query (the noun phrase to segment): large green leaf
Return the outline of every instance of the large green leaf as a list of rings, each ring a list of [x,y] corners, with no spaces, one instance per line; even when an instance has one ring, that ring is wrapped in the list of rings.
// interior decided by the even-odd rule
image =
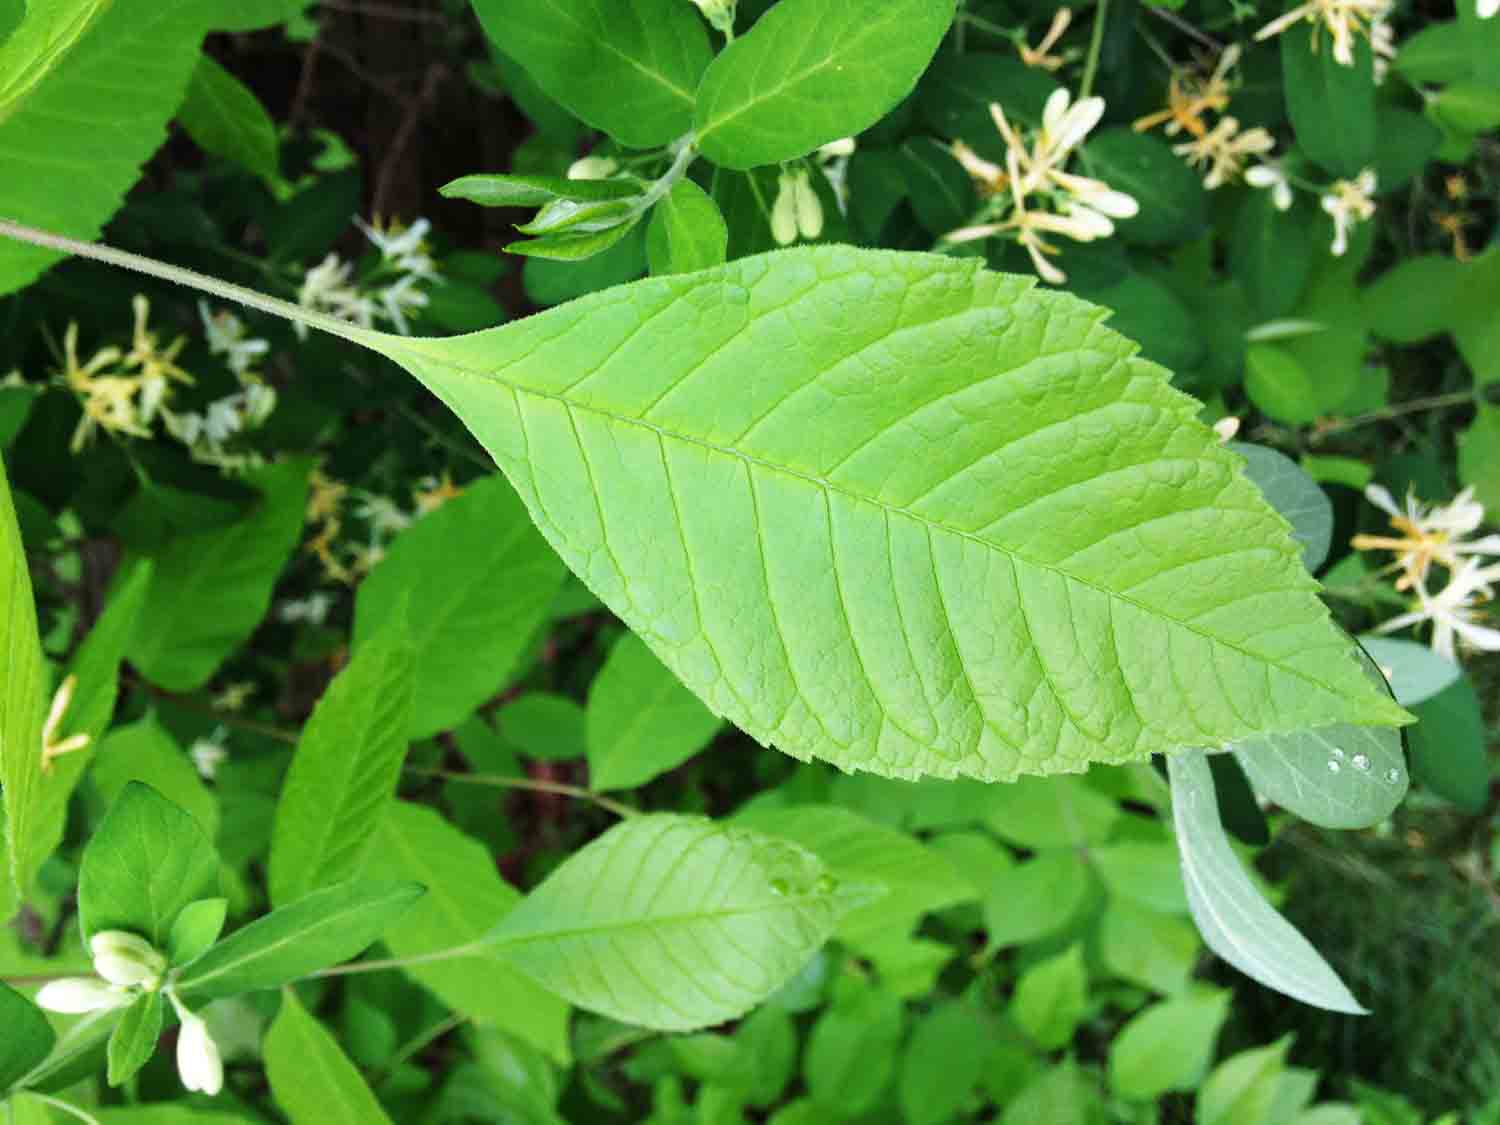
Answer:
[[[56,1038],[46,1018],[35,1005],[5,984],[0,983],[0,1025],[6,1029],[0,1037],[0,1096],[46,1057]]]
[[[1172,807],[1185,884],[1192,913],[1207,946],[1230,964],[1262,984],[1317,1008],[1359,1015],[1366,1011],[1309,941],[1265,900],[1236,858],[1220,823],[1213,781],[1205,754],[1195,751],[1168,756],[1167,761],[1172,788]]]
[[[1287,107],[1299,146],[1316,162],[1339,176],[1352,177],[1373,163],[1378,141],[1372,52],[1367,44],[1356,40],[1355,66],[1340,65],[1326,42],[1316,51],[1312,36],[1295,29],[1280,36],[1284,85]]]
[[[0,123],[12,115],[24,100],[78,43],[93,22],[107,10],[113,0],[44,0],[23,7],[19,21],[0,47]]]
[[[409,597],[415,685],[410,721],[410,736],[418,739],[458,725],[506,684],[541,624],[565,576],[563,565],[528,519],[525,509],[505,479],[498,476],[477,481],[397,537],[384,558],[361,586],[355,608],[354,639],[356,652],[378,633],[403,598]]]
[[[198,58],[205,20],[199,0],[114,0],[96,20],[94,10],[106,6],[81,0],[48,0],[29,9],[38,19],[51,20],[56,13],[68,12],[89,22],[85,33],[0,124],[0,215],[82,238],[95,237],[139,175],[141,165],[165,139],[167,122],[181,101]],[[14,243],[0,244],[0,296],[25,286],[58,258],[56,252]],[[5,45],[8,53],[22,36],[20,32]],[[0,59],[0,76],[9,73]]]
[[[276,578],[294,548],[302,527],[309,467],[305,461],[291,460],[260,469],[247,478],[264,493],[255,509],[230,528],[173,538],[155,560],[155,568],[142,613],[150,628],[138,630],[128,650],[129,660],[152,682],[171,691],[191,691],[201,686],[260,622],[269,607]]]
[[[665,144],[690,130],[698,80],[712,57],[703,21],[686,0],[470,0],[488,36],[498,48],[521,65],[541,89],[588,124],[606,132],[625,145],[642,148]]]
[[[197,145],[205,151],[236,162],[272,186],[279,182],[279,144],[276,124],[254,93],[210,56],[203,55],[196,68],[177,119]]]
[[[6,472],[0,463],[0,622],[4,623],[3,667],[0,671],[0,783],[3,793],[7,871],[3,881],[13,885],[18,895],[25,897],[36,869],[46,854],[37,828],[41,820],[42,784],[43,665],[29,570]],[[0,906],[8,905],[9,895],[0,896]]]
[[[696,127],[699,144],[710,159],[726,167],[743,169],[799,157],[827,142],[864,131],[912,91],[954,18],[955,0],[888,0],[875,6],[864,0],[780,0],[751,30],[720,53],[704,75],[697,99]]]
[[[818,858],[793,843],[692,816],[659,814],[629,818],[572,856],[501,921],[489,939],[509,962],[572,1003],[626,1022],[663,1030],[695,1030],[739,1017],[785,984],[829,937],[850,899]]]
[[[330,1032],[304,1009],[292,990],[283,991],[280,1011],[265,1036],[262,1054],[273,1097],[292,1125],[389,1125],[390,1119],[362,1077]]]
[[[428,889],[425,897],[386,929],[383,941],[395,957],[417,959],[403,970],[457,1012],[526,1040],[561,1064],[569,1061],[568,1005],[491,955],[421,962],[421,956],[468,943],[482,937],[521,900],[521,895],[500,877],[491,853],[428,807],[397,801],[387,809],[378,827],[363,870],[366,878],[417,882]]]
[[[1006,779],[1336,722],[1395,725],[1408,716],[1361,674],[1348,641],[1330,624],[1287,528],[1158,367],[1133,357],[1133,345],[1101,323],[1106,311],[963,260],[823,246],[737,261],[714,270],[629,284],[490,332],[438,341],[339,329],[405,366],[457,411],[507,474],[558,554],[712,709],[786,752],[895,776],[940,775]]]
[[[413,654],[407,622],[407,601],[403,597],[370,642],[359,648],[350,663],[333,681],[306,724],[278,800],[269,861],[269,890],[273,905],[284,906],[321,887],[347,879],[356,873],[365,847],[394,795],[407,745],[413,694]]]

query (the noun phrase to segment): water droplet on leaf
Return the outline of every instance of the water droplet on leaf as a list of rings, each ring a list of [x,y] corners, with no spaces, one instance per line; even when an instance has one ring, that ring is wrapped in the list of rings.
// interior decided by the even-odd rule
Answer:
[[[1327,767],[1330,773],[1337,773],[1341,770],[1341,765],[1337,760],[1331,759],[1327,763]]]
[[[1361,771],[1368,771],[1371,765],[1370,758],[1366,755],[1361,753],[1355,755],[1352,759],[1352,763],[1355,768]]]

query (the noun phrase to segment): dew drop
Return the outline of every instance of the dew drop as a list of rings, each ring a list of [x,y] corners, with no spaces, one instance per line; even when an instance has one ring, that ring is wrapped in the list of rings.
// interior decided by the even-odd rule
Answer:
[[[1401,771],[1394,767],[1387,770],[1385,774],[1385,778],[1389,783],[1394,784],[1398,783],[1401,778]]]
[[[1330,773],[1338,773],[1341,769],[1341,765],[1339,761],[1330,758],[1327,763],[1327,768]]]
[[[1352,765],[1357,769],[1361,771],[1368,771],[1371,765],[1370,758],[1366,755],[1361,753],[1355,755],[1352,759]]]
[[[1331,753],[1334,759],[1341,761],[1345,758],[1345,752],[1337,748],[1332,748]]]

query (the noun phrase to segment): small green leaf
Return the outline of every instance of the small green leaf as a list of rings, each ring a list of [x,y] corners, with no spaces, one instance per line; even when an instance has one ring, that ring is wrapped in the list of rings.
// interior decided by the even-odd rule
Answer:
[[[915,138],[904,143],[898,153],[905,186],[905,196],[909,198],[917,218],[925,230],[934,235],[941,235],[965,225],[973,215],[977,202],[972,180],[947,147],[933,138]]]
[[[128,650],[129,659],[150,682],[171,691],[192,691],[203,685],[261,621],[270,605],[274,583],[301,535],[310,465],[294,458],[248,474],[246,480],[263,492],[257,507],[230,528],[174,538],[157,557],[142,616],[151,626],[137,631]]]
[[[694,182],[684,179],[675,184],[670,192],[655,206],[646,236],[647,256],[653,276],[691,272],[723,264],[727,256],[728,228],[718,206],[708,194]]]
[[[207,951],[218,939],[225,921],[228,904],[227,898],[210,898],[196,901],[185,906],[173,923],[167,944],[167,950],[170,964],[175,967],[186,965]]]
[[[0,1026],[6,1030],[0,1037],[0,1097],[48,1056],[56,1039],[48,1020],[35,1005],[0,981]]]
[[[542,761],[569,761],[585,756],[587,744],[587,722],[585,710],[571,698],[547,692],[528,692],[500,708],[495,715],[499,733],[505,741],[527,757]]]
[[[1358,637],[1361,646],[1378,667],[1398,702],[1408,707],[1427,701],[1455,683],[1462,674],[1462,668],[1456,663],[1435,652],[1428,646],[1407,640],[1370,634]]]
[[[1036,851],[1067,847],[1082,848],[1105,843],[1119,817],[1119,807],[1115,801],[1076,777],[1024,778],[1011,785],[996,788],[990,795],[984,819],[988,827],[997,835],[1008,842]]]
[[[620,243],[639,226],[639,215],[597,231],[562,232],[507,244],[505,248],[507,252],[529,257],[565,262],[582,261],[599,255]]]
[[[1419,722],[1410,729],[1411,769],[1416,780],[1440,796],[1466,810],[1477,813],[1487,805],[1490,777],[1484,720],[1475,689],[1468,677],[1462,677],[1439,693],[1413,708]]]
[[[409,615],[415,688],[408,734],[415,740],[458,725],[485,700],[509,683],[567,572],[528,518],[524,507],[503,477],[481,478],[399,535],[360,588],[355,607],[354,642],[356,653],[376,635],[404,597],[410,597]]]
[[[873,1109],[895,1069],[897,1048],[902,1034],[903,1010],[900,1000],[890,992],[853,980],[847,981],[811,1029],[803,1062],[803,1075],[812,1098],[822,1108],[822,1120],[853,1119]]]
[[[1088,981],[1081,945],[1073,945],[1065,952],[1034,964],[1020,974],[1009,1010],[1010,1016],[1037,1046],[1045,1050],[1057,1049],[1070,1042],[1088,1004]]]
[[[271,901],[276,907],[291,904],[310,892],[347,879],[358,870],[365,847],[394,795],[407,748],[412,709],[415,662],[408,621],[408,598],[402,597],[327,689],[304,728],[279,798],[271,842],[268,879]]]
[[[1476,83],[1454,83],[1446,86],[1428,104],[1428,109],[1441,124],[1464,133],[1476,133],[1500,127],[1500,88]]]
[[[1106,1120],[1102,1099],[1095,1080],[1069,1057],[1062,1063],[1052,1067],[1024,1088],[1006,1107],[1000,1125],[1031,1125],[1042,1122],[1052,1125],[1095,1125]]]
[[[1185,989],[1202,954],[1202,942],[1189,920],[1148,909],[1125,900],[1112,899],[1105,909],[1100,926],[1100,954],[1105,965],[1116,977],[1171,996]]]
[[[355,956],[381,937],[387,927],[425,893],[419,884],[354,881],[318,890],[289,906],[281,907],[229,935],[183,971],[176,987],[185,1000],[196,1003],[244,992],[274,988]]]
[[[216,837],[220,819],[216,794],[206,786],[191,760],[174,738],[151,714],[138,722],[117,727],[101,740],[90,769],[90,779],[101,796],[108,802],[114,802],[131,782],[141,782],[191,815],[208,840]]]
[[[280,1011],[267,1032],[261,1049],[273,1098],[292,1125],[390,1125],[391,1120],[358,1071],[331,1034],[303,1008],[292,990],[283,991]]]
[[[728,168],[745,169],[802,156],[823,144],[864,131],[910,93],[931,60],[954,17],[955,0],[889,0],[876,6],[857,0],[781,0],[746,33],[723,50],[706,71],[698,91],[695,126],[700,146],[710,159]]]
[[[537,86],[584,121],[633,149],[667,144],[691,129],[696,89],[711,55],[706,29],[694,8],[680,0],[551,0],[541,5],[529,0],[471,0],[486,34],[501,51],[524,67]]]
[[[1183,888],[1176,849],[1168,841],[1156,842],[1126,840],[1101,847],[1089,847],[1088,857],[1107,889],[1113,894],[1152,910],[1167,913],[1187,913],[1188,905]]]
[[[1310,942],[1266,901],[1237,860],[1220,823],[1207,757],[1201,750],[1171,755],[1166,759],[1172,788],[1173,817],[1189,903],[1198,928],[1211,950],[1261,984],[1315,1007],[1352,1014],[1367,1013]]]
[[[563,197],[542,206],[531,220],[515,228],[523,233],[535,236],[575,234],[595,234],[615,229],[637,215],[636,203],[630,199],[608,199],[593,201],[580,201]]]
[[[781,987],[829,937],[847,905],[835,879],[815,856],[794,844],[697,817],[657,814],[630,818],[570,857],[503,919],[490,938],[503,958],[570,1002],[626,1022],[663,1030],[697,1030],[740,1016]]]
[[[461,199],[484,206],[503,207],[541,207],[559,200],[593,201],[620,200],[640,195],[643,184],[633,179],[578,180],[550,176],[473,174],[451,181],[438,190],[444,197]]]
[[[216,881],[219,861],[211,842],[192,816],[145,784],[130,781],[117,798],[84,849],[79,878],[78,913],[84,939],[102,930],[123,930],[138,933],[158,949],[164,948],[179,911]]]
[[[901,1059],[898,1080],[898,1095],[906,1125],[943,1125],[956,1119],[980,1082],[990,1056],[991,1044],[986,1023],[974,1008],[962,1002],[946,1002],[919,1018]]]
[[[234,161],[272,187],[281,183],[277,126],[254,93],[208,54],[199,59],[177,119],[197,145],[206,152]]]
[[[996,873],[986,889],[983,904],[988,949],[995,949],[1032,942],[1060,930],[1070,922],[1083,903],[1090,886],[1087,868],[1078,856],[1070,852],[1054,852],[1042,854]]]
[[[614,645],[590,688],[586,714],[590,785],[599,790],[634,788],[681,764],[707,745],[723,724],[698,700],[634,633],[626,633]]]
[[[1351,178],[1373,164],[1378,137],[1372,52],[1366,41],[1355,38],[1355,66],[1340,65],[1326,39],[1314,50],[1314,36],[1299,26],[1279,36],[1287,108],[1300,148],[1319,165],[1342,177]]]
[[[1260,490],[1270,504],[1291,524],[1293,536],[1301,546],[1303,562],[1309,571],[1316,572],[1326,561],[1331,544],[1334,520],[1332,504],[1322,489],[1296,462],[1271,448],[1236,442],[1229,447],[1246,459],[1246,475]]]
[[[43,809],[42,733],[44,702],[43,663],[28,564],[5,469],[0,463],[0,622],[4,623],[6,654],[0,687],[0,786],[3,790],[7,868],[5,878],[22,898],[27,895],[39,864],[54,844],[55,826],[50,826],[45,840],[38,835],[38,826],[47,824]]]
[[[1191,1090],[1198,1084],[1212,1059],[1217,1036],[1229,1014],[1231,992],[1217,989],[1196,989],[1142,1010],[1124,1026],[1111,1044],[1109,1054],[1109,1082],[1117,1097],[1135,1101],[1151,1101],[1172,1090]]]
[[[428,888],[425,897],[386,929],[382,939],[394,957],[415,959],[404,971],[456,1012],[521,1038],[560,1063],[569,1062],[568,1005],[489,953],[481,951],[472,957],[421,962],[422,956],[479,940],[521,900],[521,895],[501,878],[489,850],[445,820],[436,810],[398,800],[388,807],[368,851],[362,878],[412,881]]]
[[[1270,344],[1255,344],[1248,349],[1245,391],[1255,405],[1274,420],[1293,425],[1304,425],[1315,421],[1321,412],[1319,399],[1313,385],[1312,376],[1296,357],[1284,348]]]
[[[1219,1064],[1199,1089],[1196,1101],[1196,1121],[1201,1125],[1280,1125],[1272,1114],[1285,1068],[1285,1056],[1292,1039],[1288,1036],[1269,1046],[1240,1052]]]
[[[107,1053],[107,1079],[110,1087],[118,1087],[135,1075],[150,1059],[154,1053],[162,1029],[164,1004],[161,991],[140,993],[124,1011],[109,1037]]]
[[[1284,212],[1276,207],[1269,192],[1259,191],[1247,194],[1236,215],[1229,245],[1229,270],[1243,287],[1256,317],[1262,321],[1287,316],[1297,309],[1311,276],[1317,235],[1314,229],[1311,210],[1296,206]]]
[[[1149,246],[1160,246],[1186,242],[1201,235],[1207,226],[1207,195],[1197,174],[1174,153],[1169,144],[1154,135],[1139,133],[1124,126],[1101,131],[1089,138],[1083,153],[1087,172],[1136,199],[1140,209],[1135,216],[1116,221],[1116,231],[1123,240]]]

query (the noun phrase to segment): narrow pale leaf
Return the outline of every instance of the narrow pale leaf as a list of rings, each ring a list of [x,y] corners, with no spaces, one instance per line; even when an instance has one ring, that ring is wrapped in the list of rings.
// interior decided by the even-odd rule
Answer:
[[[1318,570],[1327,559],[1332,537],[1334,520],[1332,505],[1323,489],[1291,459],[1273,449],[1246,443],[1232,443],[1229,447],[1246,459],[1246,474],[1260,489],[1268,501],[1291,525],[1294,536],[1301,546],[1304,564],[1310,572]]]
[[[1411,706],[1426,701],[1452,685],[1462,674],[1462,668],[1455,662],[1433,651],[1429,646],[1404,639],[1373,635],[1363,635],[1358,638],[1361,646],[1380,669],[1397,701],[1404,706]]]
[[[800,157],[825,143],[864,131],[912,91],[954,18],[955,0],[889,0],[873,5],[864,0],[780,0],[744,35],[724,49],[709,66],[698,92],[695,126],[700,146],[710,159],[728,168],[743,169]]]
[[[4,627],[0,691],[0,786],[3,790],[7,870],[3,879],[14,887],[17,895],[24,897],[45,852],[38,828],[42,821],[42,738],[44,677],[38,627],[28,565],[6,472],[0,463],[0,620]]]
[[[293,1125],[389,1125],[391,1120],[351,1061],[328,1030],[304,1009],[291,989],[283,991],[280,1011],[266,1034],[262,1052],[267,1075],[275,1101]]]
[[[315,891],[299,901],[271,912],[228,936],[182,972],[177,986],[184,999],[196,1003],[238,993],[277,987],[315,971],[354,957],[380,938],[386,928],[424,894],[419,884],[354,881]]]
[[[357,649],[349,665],[333,680],[304,728],[278,801],[269,857],[269,888],[272,905],[285,906],[320,888],[343,881],[357,872],[365,847],[394,795],[408,744],[415,667],[408,623],[408,598],[401,597],[369,642]]]
[[[1234,855],[1219,820],[1212,779],[1205,753],[1194,751],[1168,756],[1167,761],[1172,790],[1173,816],[1191,912],[1207,945],[1224,960],[1265,986],[1318,1008],[1352,1014],[1367,1013],[1309,941],[1264,899]]]
[[[1409,717],[1362,676],[1349,642],[1329,621],[1286,527],[1158,367],[1133,357],[1134,346],[1102,324],[1104,310],[960,259],[821,246],[736,261],[722,268],[619,287],[497,330],[441,340],[344,333],[402,363],[456,410],[505,471],[557,553],[716,712],[793,755],[904,778],[928,774],[1005,779],[1337,722],[1396,725]]]
[[[627,1022],[661,1030],[696,1030],[739,1017],[787,982],[830,936],[847,902],[834,878],[814,855],[790,842],[691,816],[659,814],[629,818],[568,859],[501,922],[490,937],[503,957],[543,985],[581,1007]]]
[[[416,685],[408,733],[418,739],[461,724],[483,702],[508,684],[566,575],[563,565],[528,519],[524,507],[506,480],[498,476],[479,480],[399,535],[361,587],[355,606],[354,637],[356,652],[370,640],[402,599],[408,597]]]

